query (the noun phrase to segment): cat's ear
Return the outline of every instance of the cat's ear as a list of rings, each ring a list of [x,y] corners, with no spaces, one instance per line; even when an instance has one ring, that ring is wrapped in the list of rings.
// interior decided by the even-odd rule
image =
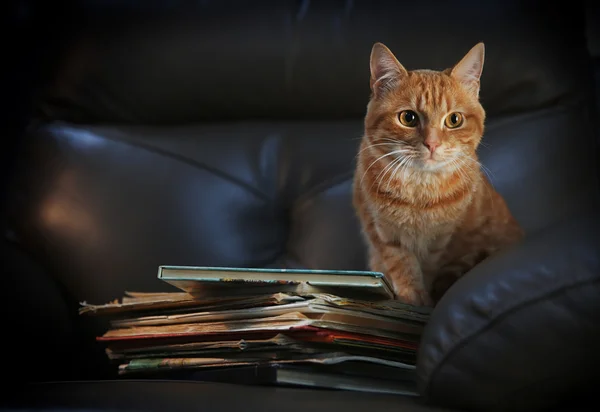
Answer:
[[[480,42],[473,47],[451,70],[451,75],[457,79],[472,93],[476,96],[479,96],[480,82],[480,78],[483,70],[485,51],[484,44]]]
[[[386,46],[381,43],[375,43],[372,49],[370,59],[370,69],[371,73],[370,84],[371,89],[375,96],[377,96],[393,88],[397,85],[401,78],[408,74],[405,68],[401,65],[393,54]]]

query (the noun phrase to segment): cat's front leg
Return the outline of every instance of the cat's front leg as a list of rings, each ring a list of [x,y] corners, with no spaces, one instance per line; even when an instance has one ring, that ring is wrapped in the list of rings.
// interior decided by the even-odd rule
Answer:
[[[386,244],[382,246],[381,255],[385,269],[386,278],[391,282],[397,299],[409,304],[419,306],[431,306],[433,302],[428,292],[425,288],[419,263],[415,255],[411,252],[402,247],[392,244]]]
[[[433,302],[424,284],[423,276],[419,262],[414,253],[391,239],[379,225],[377,228],[377,241],[375,249],[375,253],[372,257],[370,266],[381,269],[377,271],[383,272],[392,285],[394,293],[397,299],[409,304],[417,306],[432,306]]]

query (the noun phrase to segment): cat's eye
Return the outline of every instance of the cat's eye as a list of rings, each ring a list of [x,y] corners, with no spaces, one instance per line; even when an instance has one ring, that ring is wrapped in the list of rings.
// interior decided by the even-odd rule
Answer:
[[[451,128],[456,128],[462,125],[464,120],[462,114],[457,112],[453,112],[446,117],[444,122],[446,127]]]
[[[417,125],[418,121],[418,117],[416,113],[414,111],[410,110],[405,110],[399,113],[399,120],[401,124],[407,127],[414,127]]]

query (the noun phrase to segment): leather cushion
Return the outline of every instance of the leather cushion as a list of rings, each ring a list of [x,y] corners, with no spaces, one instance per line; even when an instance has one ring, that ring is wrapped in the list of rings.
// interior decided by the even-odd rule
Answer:
[[[600,265],[600,216],[597,212],[558,223],[528,238],[521,244],[483,262],[452,286],[436,308],[424,334],[418,362],[419,385],[422,393],[430,402],[463,409],[492,411],[496,410],[529,411],[540,410],[586,390],[598,387],[597,371],[600,366]]]
[[[457,0],[450,5],[430,2],[374,1],[328,1],[310,2],[297,0],[162,2],[137,1],[107,2],[71,0],[68,8],[56,9],[52,6],[41,10],[53,21],[50,37],[58,30],[61,34],[49,55],[56,65],[42,61],[50,78],[38,104],[39,113],[46,119],[85,123],[118,122],[141,124],[167,124],[254,118],[267,119],[321,119],[363,117],[369,95],[369,57],[372,45],[377,41],[387,44],[408,69],[443,69],[454,64],[478,41],[486,43],[486,59],[480,96],[490,116],[521,112],[575,99],[588,92],[591,75],[586,45],[583,7],[580,2],[571,2],[568,7],[556,7],[548,1],[499,0],[480,2]]]

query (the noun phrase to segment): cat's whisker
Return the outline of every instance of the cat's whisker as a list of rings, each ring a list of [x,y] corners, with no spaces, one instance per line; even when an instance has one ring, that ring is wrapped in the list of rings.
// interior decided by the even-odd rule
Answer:
[[[369,145],[358,152],[357,157],[364,151],[378,146],[390,146],[394,144],[392,143],[384,142],[386,143],[377,143]]]
[[[479,163],[479,164],[481,168],[488,177],[492,183],[495,179],[495,177],[493,174],[491,170],[481,163]]]
[[[391,171],[393,166],[396,165],[396,167],[390,175],[388,179],[388,184],[386,190],[390,191],[389,190],[389,185],[396,175],[398,169],[402,170],[406,170],[407,162],[415,156],[414,151],[408,151],[402,158],[398,159],[399,161],[394,162],[390,165],[382,176],[379,180],[378,186],[378,190],[380,189],[381,183],[383,183],[387,174]]]
[[[471,164],[467,162],[467,160],[459,155],[460,156],[457,156],[452,159],[455,163],[453,164],[459,165],[462,169],[462,167],[466,167],[471,171],[475,170],[474,169],[474,168]]]
[[[409,158],[405,168],[404,167],[402,171],[404,181],[405,180],[410,179],[415,172],[414,171],[414,166],[415,160],[419,157],[419,153],[417,151],[417,153]]]
[[[461,170],[469,179],[470,183],[474,184],[475,182],[474,177],[479,175],[479,168],[477,167],[478,163],[473,161],[469,157],[464,156],[455,158],[456,163]]]
[[[373,161],[365,171],[360,181],[361,186],[362,184],[364,179],[369,170],[379,161],[384,158],[390,156],[395,155],[402,154],[402,150],[400,149],[390,152],[389,152],[379,157]]]
[[[492,183],[495,179],[495,177],[490,169],[488,168],[479,161],[468,156],[464,155],[460,155],[460,157],[466,161],[470,161],[470,162],[478,167],[487,175],[488,178]]]
[[[409,155],[404,157],[400,163],[398,164],[394,170],[390,175],[387,186],[386,187],[386,191],[389,192],[390,185],[396,176],[397,172],[400,170],[404,172],[409,164],[411,164],[414,155]]]
[[[469,167],[468,164],[461,160],[457,158],[453,158],[455,159],[451,159],[451,163],[453,166],[457,171],[461,177],[461,179],[465,180],[469,182],[469,184],[473,184],[474,182],[471,176],[471,174],[464,170],[465,166]]]
[[[390,155],[402,155],[395,159],[382,170],[377,176],[374,180],[373,184],[377,182],[382,174],[383,174],[382,178],[386,175],[390,168],[405,156],[413,154],[414,150],[403,148],[401,148],[384,155],[373,161],[365,171],[361,179],[360,185],[362,185],[364,179],[368,171],[375,163],[379,161],[383,158]]]
[[[483,166],[480,162],[476,161],[473,159],[466,156],[462,156],[464,157],[462,158],[457,159],[460,160],[463,165],[470,169],[471,172],[475,172],[478,170],[483,170],[485,173],[485,169],[484,168],[478,166]],[[494,203],[491,192],[487,194],[489,198],[492,210],[492,213],[494,213]],[[470,182],[473,182],[472,178]]]
[[[373,186],[376,182],[378,184],[377,188],[378,192],[380,190],[380,186],[388,172],[397,164],[402,162],[404,158],[405,157],[398,157],[384,168],[376,177],[373,182]]]
[[[399,168],[402,168],[403,166],[407,161],[408,157],[404,157],[396,166],[392,172],[387,180],[386,192],[389,192],[390,186],[390,185],[396,174]]]
[[[405,141],[396,139],[387,138],[384,138],[383,141],[391,142],[398,145],[407,145],[409,144]]]

